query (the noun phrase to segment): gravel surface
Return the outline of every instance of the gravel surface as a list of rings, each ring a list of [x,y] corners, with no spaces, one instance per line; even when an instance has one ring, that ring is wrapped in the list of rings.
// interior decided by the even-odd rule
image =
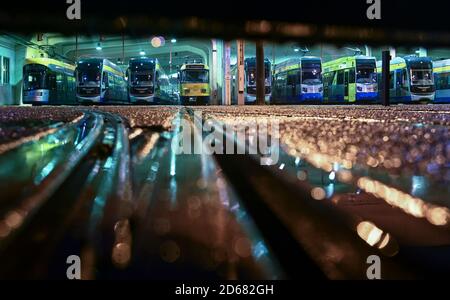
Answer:
[[[50,125],[60,122],[69,122],[81,116],[85,110],[100,110],[112,113],[119,114],[124,117],[132,128],[139,127],[151,127],[161,130],[167,130],[171,128],[172,121],[179,110],[179,107],[158,106],[92,106],[88,107],[0,107],[0,144],[8,143],[21,138],[28,137],[47,130]]]
[[[141,127],[154,127],[166,130],[170,129],[173,120],[181,107],[175,106],[103,106],[101,107],[95,107],[95,109],[100,109],[109,112],[119,114],[128,120],[129,124],[132,128]]]
[[[431,106],[427,105],[416,105],[414,106],[397,106],[386,109],[378,106],[336,106],[332,107],[316,106],[306,106],[246,107],[242,109],[235,107],[225,110],[218,107],[209,107],[204,110],[204,116],[237,124],[241,124],[249,121],[276,120],[280,121],[280,130],[281,140],[290,152],[320,153],[326,155],[332,160],[344,162],[349,165],[356,164],[362,164],[374,168],[381,168],[396,171],[410,169],[412,172],[434,176],[450,182],[450,105]]]
[[[61,122],[69,122],[81,116],[82,112],[79,110],[67,107],[0,107],[0,144],[8,143],[21,138],[32,136],[38,133],[48,130],[50,125]]]
[[[314,153],[318,152],[348,164],[363,164],[373,168],[389,169],[391,171],[409,169],[416,173],[439,177],[450,182],[450,105],[403,105],[386,108],[379,106],[238,106],[223,107],[217,106],[191,107],[195,110],[201,110],[205,118],[214,118],[237,124],[241,124],[250,120],[272,120],[277,119],[280,123],[281,140],[289,151],[294,151]],[[83,110],[101,110],[122,115],[132,127],[154,127],[165,130],[170,129],[173,120],[181,107],[157,106],[95,106],[91,107],[8,107],[0,108],[0,144],[19,138],[32,135],[47,129],[50,124],[70,121],[80,116]]]

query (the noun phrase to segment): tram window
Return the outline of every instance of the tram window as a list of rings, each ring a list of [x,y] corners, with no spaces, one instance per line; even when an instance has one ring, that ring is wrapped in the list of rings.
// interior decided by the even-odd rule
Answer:
[[[287,79],[287,75],[286,73],[282,73],[277,76],[277,84],[279,88],[282,88],[286,83]]]
[[[436,89],[440,90],[449,89],[450,89],[450,73],[441,73],[436,75]]]
[[[402,87],[403,85],[403,74],[402,70],[397,70],[395,71],[396,75],[396,86],[398,87]]]
[[[407,81],[407,73],[406,69],[403,69],[402,72],[402,85],[403,87],[407,87],[408,86]]]
[[[444,75],[443,85],[445,89],[449,89],[450,87],[450,73],[446,73],[442,75]]]
[[[160,87],[160,72],[158,71],[156,71],[155,80],[155,89],[159,89]]]
[[[343,85],[344,83],[344,70],[339,70],[337,73],[337,85]]]
[[[287,78],[287,85],[293,85],[295,86],[297,84],[298,80],[298,73],[296,72],[289,72]]]
[[[330,73],[327,73],[326,75],[326,79],[325,77],[324,84],[327,86],[331,86],[333,83],[334,79],[336,75],[336,72],[334,71]]]
[[[59,72],[56,76],[56,84],[57,90],[63,91],[64,89],[65,91],[64,76],[64,75],[60,73]]]
[[[102,88],[107,88],[109,87],[109,83],[108,74],[109,73],[105,72],[104,71],[103,76]]]
[[[68,88],[68,90],[72,92],[73,91],[75,90],[75,78],[71,76],[67,76]]]
[[[56,90],[56,78],[55,74],[49,74],[48,77],[48,84],[49,90]]]
[[[330,85],[331,74],[327,73],[326,72],[323,76],[323,82],[324,86],[326,86]]]
[[[108,84],[113,86],[114,87],[115,87],[117,83],[117,79],[116,78],[117,76],[113,74],[112,76],[108,76]]]
[[[279,78],[280,82],[282,82],[284,85],[285,80],[286,82],[287,77],[287,73],[283,73],[281,74],[280,74],[278,78]]]

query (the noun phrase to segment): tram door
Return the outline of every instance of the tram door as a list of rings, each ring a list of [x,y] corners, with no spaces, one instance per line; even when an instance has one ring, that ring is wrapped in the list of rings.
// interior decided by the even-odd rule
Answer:
[[[349,71],[347,70],[345,70],[344,75],[344,98],[345,100],[349,100]]]
[[[354,68],[350,68],[352,69],[348,70],[346,75],[348,75],[348,100],[349,102],[353,102],[356,101],[356,85],[355,70]]]
[[[56,81],[56,75],[53,71],[49,71],[48,78],[49,97],[49,102],[50,104],[58,101],[58,93]]]
[[[298,86],[299,79],[297,75],[297,71],[296,70],[292,70],[288,72],[287,76],[286,93],[286,97],[287,99],[292,101],[293,100],[296,98],[296,90]],[[301,95],[301,90],[300,93]]]
[[[61,104],[67,101],[67,92],[66,85],[65,74],[59,73],[57,74],[56,75],[56,88],[57,94],[56,102]]]

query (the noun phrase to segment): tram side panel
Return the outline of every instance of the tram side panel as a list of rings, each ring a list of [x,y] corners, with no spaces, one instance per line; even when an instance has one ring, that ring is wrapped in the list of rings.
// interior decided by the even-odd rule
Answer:
[[[433,62],[433,68],[435,84],[436,89],[435,96],[435,103],[450,103],[450,59]]]

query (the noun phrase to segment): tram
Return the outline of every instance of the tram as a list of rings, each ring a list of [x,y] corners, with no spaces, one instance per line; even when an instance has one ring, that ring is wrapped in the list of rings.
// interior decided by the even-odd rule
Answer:
[[[71,105],[76,104],[76,82],[74,74],[75,66],[73,65],[49,58],[26,58],[23,69],[23,86],[22,101],[24,104],[41,105]]]
[[[245,104],[252,104],[256,103],[256,57],[252,57],[244,59],[244,98]],[[269,102],[271,97],[272,89],[272,67],[270,61],[266,58],[264,61],[265,87],[265,102]],[[232,98],[231,100],[233,104],[237,104],[238,94],[238,84],[237,80],[238,76],[238,66],[234,65],[231,70],[232,80]]]
[[[427,57],[407,56],[403,57],[397,57],[391,60],[390,65],[390,74],[389,89],[390,98],[392,103],[432,102],[434,101],[435,95],[435,88],[433,72],[433,63],[431,58]],[[381,86],[381,79],[382,65],[381,61],[377,61],[377,72],[380,84]]]
[[[378,99],[378,91],[376,67],[376,58],[359,55],[357,56],[343,57],[323,64],[323,94],[324,102],[344,102],[348,103],[363,102],[376,102]]]
[[[178,104],[176,95],[168,76],[166,75],[157,58],[148,58],[142,57],[140,58],[131,58],[129,64],[127,71],[128,83],[128,90],[129,100],[131,103],[160,104]]]
[[[200,63],[188,63],[182,65],[179,72],[179,90],[180,100],[182,105],[187,105],[202,104],[204,105],[209,104],[210,98],[210,85],[209,68],[206,64]]]
[[[273,89],[271,101],[272,104],[291,104],[311,102],[321,102],[323,98],[322,63],[319,57],[306,56],[301,58],[291,59],[279,64],[274,68]]]
[[[125,79],[123,71],[116,65],[107,59],[101,58],[86,58],[78,61],[75,73],[76,73],[77,101],[84,104],[95,103],[100,103],[104,104],[113,103],[128,103],[127,83]]]

